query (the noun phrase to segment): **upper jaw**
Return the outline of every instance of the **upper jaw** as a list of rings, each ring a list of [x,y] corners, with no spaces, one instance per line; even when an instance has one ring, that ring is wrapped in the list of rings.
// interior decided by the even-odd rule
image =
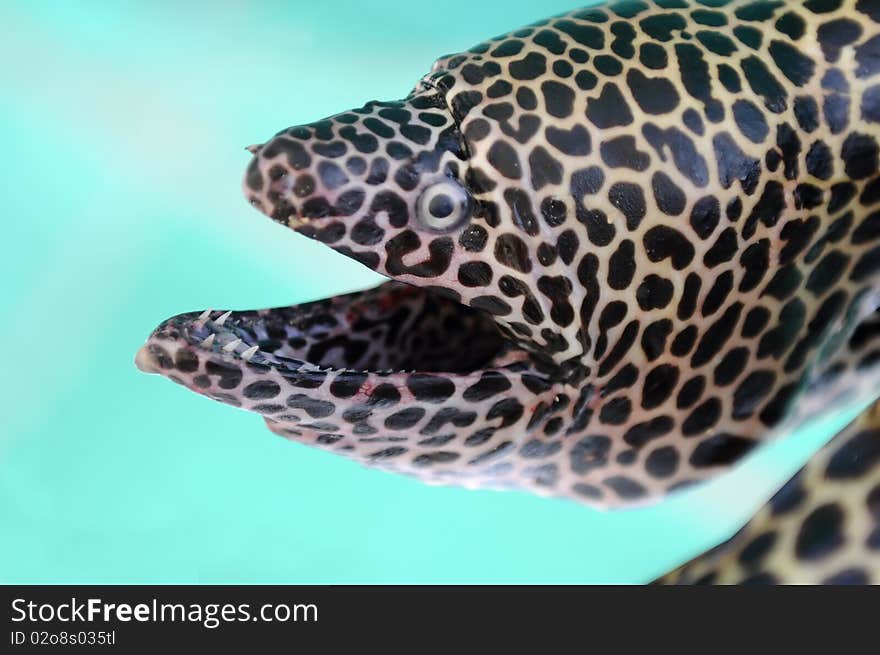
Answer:
[[[340,113],[310,124],[286,128],[263,144],[247,148],[253,155],[243,177],[243,192],[249,202],[272,219],[295,229],[311,224],[318,231],[336,218],[350,228],[363,217],[372,219],[384,211],[394,214],[385,229],[395,230],[404,227],[401,208],[389,206],[385,193],[390,192],[410,210],[424,178],[463,172],[467,166],[467,158],[458,124],[440,91],[429,87],[420,87],[405,99],[387,102],[372,101],[360,108]],[[368,245],[355,237],[354,242],[344,244],[350,248]],[[319,240],[335,244],[324,237]]]

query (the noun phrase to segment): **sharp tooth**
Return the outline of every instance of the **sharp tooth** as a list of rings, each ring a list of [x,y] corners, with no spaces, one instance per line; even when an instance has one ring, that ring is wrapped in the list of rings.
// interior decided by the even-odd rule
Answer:
[[[241,344],[241,339],[235,339],[222,347],[222,350],[226,352],[230,352],[234,351],[237,346]]]
[[[231,314],[231,311],[227,311],[221,315],[221,316],[214,320],[215,325],[222,327]]]
[[[209,320],[212,309],[207,309],[199,315],[193,324],[193,327],[197,329],[202,329],[207,321]]]
[[[242,358],[247,361],[250,361],[255,354],[259,351],[259,345],[254,345],[243,352],[241,355]]]
[[[211,349],[213,346],[215,338],[215,334],[213,333],[206,338],[201,342],[200,346],[207,349]]]

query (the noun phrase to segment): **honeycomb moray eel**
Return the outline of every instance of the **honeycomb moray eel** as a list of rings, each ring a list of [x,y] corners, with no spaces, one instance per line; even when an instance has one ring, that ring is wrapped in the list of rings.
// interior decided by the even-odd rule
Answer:
[[[374,289],[296,306],[258,311],[186,313],[160,324],[136,357],[139,366],[222,402],[261,414],[274,433],[433,483],[523,489],[609,508],[645,503],[726,470],[763,441],[790,432],[809,416],[849,402],[869,404],[880,390],[880,171],[880,0],[808,0],[804,2],[634,0],[578,10],[519,29],[438,61],[403,101],[375,102],[310,124],[288,128],[256,147],[243,180],[248,202],[273,219],[393,279]],[[737,552],[734,544],[674,575],[680,581],[715,565],[719,581],[735,580],[749,570],[748,559],[788,563],[778,579],[798,579],[797,554],[827,555],[817,543],[836,535],[845,542],[834,555],[866,564],[871,543],[875,560],[858,571],[880,583],[876,531],[865,546],[849,530],[866,530],[869,504],[877,521],[879,469],[876,431],[841,434],[798,479],[804,498],[787,514],[765,510],[743,534],[761,530],[762,541]],[[827,472],[842,451],[843,476]],[[876,411],[860,420],[876,427]]]

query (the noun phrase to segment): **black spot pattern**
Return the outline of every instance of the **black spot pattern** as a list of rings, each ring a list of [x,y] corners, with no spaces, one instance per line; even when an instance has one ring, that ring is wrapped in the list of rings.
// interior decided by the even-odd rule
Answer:
[[[880,360],[863,324],[880,275],[880,148],[871,127],[880,123],[878,14],[868,2],[804,1],[628,0],[552,18],[442,58],[402,101],[376,101],[317,122],[284,130],[254,151],[243,182],[248,200],[270,217],[398,281],[369,292],[277,310],[234,314],[224,321],[188,317],[168,324],[145,352],[149,366],[200,393],[260,413],[278,434],[433,481],[534,489],[612,506],[647,500],[714,475],[787,426],[806,406],[836,406]],[[827,483],[855,479],[874,468],[874,442],[866,438],[842,449],[823,471]],[[779,573],[761,568],[779,542],[772,529],[751,535],[737,561],[749,582],[779,581]],[[827,572],[828,581],[859,580],[863,571],[840,565]],[[803,550],[820,541],[807,529]]]

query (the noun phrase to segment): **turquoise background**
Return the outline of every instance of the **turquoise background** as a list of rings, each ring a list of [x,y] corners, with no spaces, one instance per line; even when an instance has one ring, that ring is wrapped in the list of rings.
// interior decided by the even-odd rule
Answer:
[[[267,431],[259,418],[198,397],[160,378],[138,373],[133,355],[155,325],[172,314],[203,308],[247,308],[290,304],[372,285],[380,278],[356,264],[261,217],[243,199],[238,183],[249,156],[242,148],[292,124],[307,122],[373,100],[403,97],[436,57],[570,7],[570,1],[354,1],[323,2],[0,3],[0,140],[2,144],[3,228],[0,268],[0,343],[3,347],[0,410],[0,582],[219,583],[428,583],[645,582],[728,535],[847,418],[842,415],[762,450],[730,476],[651,508],[604,514],[573,503],[519,494],[432,488],[279,439]]]

